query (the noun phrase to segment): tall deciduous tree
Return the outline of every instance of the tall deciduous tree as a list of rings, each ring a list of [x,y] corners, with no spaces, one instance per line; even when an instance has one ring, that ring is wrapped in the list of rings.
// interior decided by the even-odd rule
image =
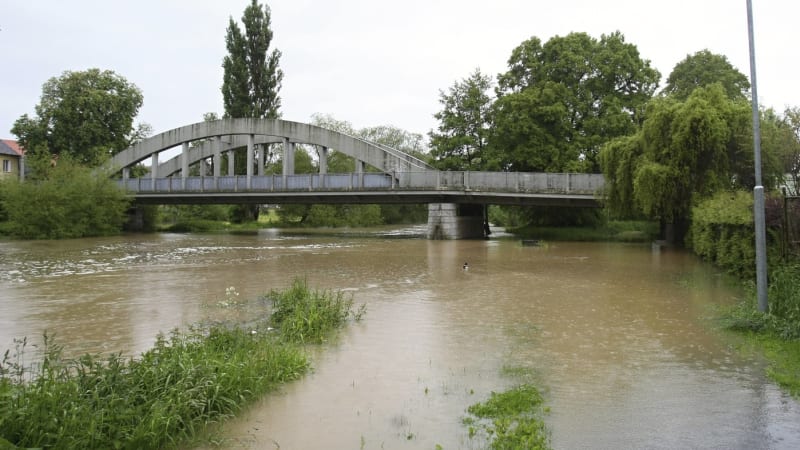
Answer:
[[[242,18],[244,33],[234,19],[230,17],[226,37],[226,47],[228,52],[223,61],[224,70],[222,91],[225,117],[242,118],[278,118],[280,105],[279,93],[284,72],[279,68],[280,50],[274,49],[270,52],[272,37],[270,9],[268,5],[259,5],[256,0],[252,0],[251,4],[245,9]]]
[[[678,63],[668,77],[663,93],[679,100],[686,100],[696,88],[708,86],[714,83],[720,83],[729,98],[737,100],[747,98],[750,87],[747,77],[731,65],[726,56],[711,53],[707,48],[692,55],[687,55],[685,59]]]
[[[75,72],[66,71],[59,77],[49,79],[43,86],[40,103],[35,107],[36,117],[23,115],[15,123],[11,131],[25,148],[32,152],[48,152],[54,155],[69,156],[79,163],[94,166],[103,162],[112,155],[127,148],[132,142],[148,132],[148,125],[141,125],[135,130],[133,123],[143,102],[142,93],[136,86],[112,71],[95,69]]]
[[[494,157],[501,169],[528,171],[575,171],[596,172],[600,170],[597,154],[603,145],[614,138],[634,133],[641,122],[645,104],[652,97],[660,77],[658,71],[652,68],[649,61],[641,58],[636,47],[626,42],[619,31],[596,39],[584,33],[572,33],[563,37],[554,37],[544,44],[534,36],[513,50],[508,62],[508,71],[499,77],[494,113],[495,128],[489,143]]]
[[[488,141],[491,124],[490,116],[493,99],[489,93],[493,85],[491,77],[482,73],[477,68],[472,74],[452,86],[447,93],[440,91],[439,101],[442,106],[442,110],[433,115],[439,122],[438,130],[429,132],[431,152],[436,164],[440,169],[461,170],[473,170],[484,167],[486,163],[484,154]]]

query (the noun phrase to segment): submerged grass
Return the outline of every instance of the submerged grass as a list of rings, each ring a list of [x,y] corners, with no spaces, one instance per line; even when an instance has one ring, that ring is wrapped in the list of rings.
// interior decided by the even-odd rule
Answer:
[[[283,383],[297,379],[309,370],[309,361],[297,342],[310,342],[304,336],[313,336],[317,342],[352,315],[351,302],[343,301],[339,294],[329,293],[322,295],[327,301],[307,289],[305,296],[293,291],[292,297],[276,291],[270,294],[282,298],[282,307],[293,312],[275,323],[265,321],[249,328],[221,325],[191,327],[188,331],[175,330],[167,336],[159,335],[153,348],[134,359],[117,354],[105,357],[86,355],[73,359],[63,358],[62,348],[46,335],[39,364],[32,366],[25,363],[26,340],[19,340],[15,352],[7,351],[0,366],[0,448],[107,449],[175,448],[195,437],[207,427],[236,413],[244,406]],[[299,319],[306,309],[291,305],[309,302],[310,297],[318,316],[330,318],[310,334],[285,332],[288,318]],[[276,325],[281,332],[275,333],[270,325]]]
[[[472,439],[478,436],[484,437],[489,440],[489,449],[551,449],[550,433],[541,417],[547,412],[547,408],[543,407],[543,397],[537,388],[530,384],[521,384],[507,391],[500,393],[492,392],[488,400],[471,405],[467,411],[471,416],[464,419],[465,425],[469,426],[469,434]]]
[[[271,318],[274,324],[279,328],[282,338],[288,342],[301,343],[322,343],[331,331],[342,326],[350,317],[359,322],[364,313],[364,304],[357,311],[353,311],[353,300],[340,291],[334,292],[326,290],[312,290],[308,287],[307,280],[296,278],[289,289],[281,291],[271,291],[267,296],[272,302],[273,310]]]

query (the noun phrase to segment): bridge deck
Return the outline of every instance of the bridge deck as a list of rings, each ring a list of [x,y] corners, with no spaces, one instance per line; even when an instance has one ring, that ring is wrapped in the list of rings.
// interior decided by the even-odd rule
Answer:
[[[120,185],[131,193],[138,203],[169,204],[252,203],[257,204],[312,203],[378,203],[389,204],[412,203],[470,203],[516,205],[545,205],[583,207],[599,207],[597,194],[603,186],[603,176],[598,174],[482,172],[427,172],[404,172],[393,175],[377,173],[283,175],[252,176],[143,178],[119,180]]]

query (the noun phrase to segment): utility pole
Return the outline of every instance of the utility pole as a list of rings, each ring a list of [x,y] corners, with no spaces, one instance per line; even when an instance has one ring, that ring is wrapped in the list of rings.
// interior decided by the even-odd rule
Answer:
[[[758,310],[765,313],[769,311],[768,304],[766,247],[764,189],[762,184],[761,161],[761,147],[760,116],[758,104],[755,53],[753,23],[752,0],[747,0],[747,11],[751,82],[754,148],[755,156],[754,218],[755,224],[756,264],[756,273]]]

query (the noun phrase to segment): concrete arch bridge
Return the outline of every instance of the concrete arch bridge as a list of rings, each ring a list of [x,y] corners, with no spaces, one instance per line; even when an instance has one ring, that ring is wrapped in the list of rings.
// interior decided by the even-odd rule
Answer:
[[[598,195],[604,184],[600,174],[483,172],[473,171],[439,171],[420,159],[393,148],[309,124],[273,119],[243,119],[239,118],[197,123],[170,130],[144,140],[114,156],[108,164],[109,171],[119,177],[118,183],[128,191],[138,204],[204,204],[371,203],[429,203],[429,236],[433,238],[459,238],[482,237],[486,226],[486,205],[540,205],[570,207],[599,207]],[[294,155],[297,144],[315,148],[318,159],[318,174],[295,174]],[[328,158],[331,151],[340,152],[354,159],[353,171],[349,173],[328,173]],[[283,169],[281,174],[264,174],[268,152],[280,148]],[[245,148],[246,173],[235,174],[235,150]],[[149,160],[149,175],[132,179],[131,168]]]

